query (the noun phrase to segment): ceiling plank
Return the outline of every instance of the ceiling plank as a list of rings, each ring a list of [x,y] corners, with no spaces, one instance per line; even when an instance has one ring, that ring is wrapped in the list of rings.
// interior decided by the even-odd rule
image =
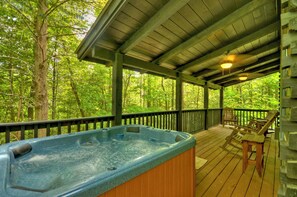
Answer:
[[[202,57],[188,63],[177,68],[178,71],[181,71],[186,69],[190,67],[195,65],[200,64],[206,61],[221,55],[225,53],[226,51],[230,51],[235,49],[243,45],[262,37],[266,35],[279,29],[280,26],[279,21],[277,21],[259,30],[240,39],[236,40],[236,41],[225,46],[211,53],[207,54]],[[205,69],[203,68],[201,67],[201,69]]]
[[[153,16],[141,27],[126,41],[123,45],[119,47],[118,51],[125,54],[126,53],[139,43],[139,42],[156,28],[166,21],[174,14],[189,2],[189,0],[171,0],[165,5]]]
[[[271,62],[279,59],[280,58],[280,54],[279,51],[277,52],[272,54],[261,58],[256,62],[252,64],[245,66],[243,66],[232,69],[232,72],[228,74],[223,75],[220,73],[217,74],[209,77],[205,78],[205,80],[210,81],[214,81],[228,77],[239,73],[245,71],[247,71],[256,67],[262,66],[263,65],[269,62]]]
[[[188,48],[197,44],[208,37],[210,32],[213,32],[221,28],[228,26],[228,25],[233,23],[244,16],[248,13],[251,12],[266,3],[270,1],[267,0],[253,0],[233,12],[229,15],[223,18],[215,23],[192,37],[186,41],[180,44],[174,48],[170,50],[155,60],[154,61],[154,62],[159,64],[169,59],[173,56]]]

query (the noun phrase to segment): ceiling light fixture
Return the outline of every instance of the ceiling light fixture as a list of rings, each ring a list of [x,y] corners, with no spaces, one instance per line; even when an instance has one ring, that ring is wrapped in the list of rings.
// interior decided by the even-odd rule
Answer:
[[[233,64],[230,62],[225,62],[221,64],[221,66],[223,69],[227,69],[231,67],[232,67]]]
[[[240,76],[239,79],[240,80],[242,81],[247,80],[248,77],[246,76]]]

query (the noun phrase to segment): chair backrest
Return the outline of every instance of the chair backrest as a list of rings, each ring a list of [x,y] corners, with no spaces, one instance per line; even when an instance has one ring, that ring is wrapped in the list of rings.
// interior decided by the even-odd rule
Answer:
[[[224,120],[232,120],[236,119],[236,116],[234,114],[234,109],[232,108],[224,108],[223,111],[223,116]]]
[[[267,121],[274,117],[277,112],[278,114],[278,111],[276,110],[270,110],[269,112],[268,110],[267,116],[266,114],[265,120],[267,120]]]
[[[265,119],[268,121],[260,128],[260,130],[256,133],[260,135],[264,134],[273,123],[276,119],[279,114],[279,112],[275,110],[270,110],[272,111],[269,111]]]

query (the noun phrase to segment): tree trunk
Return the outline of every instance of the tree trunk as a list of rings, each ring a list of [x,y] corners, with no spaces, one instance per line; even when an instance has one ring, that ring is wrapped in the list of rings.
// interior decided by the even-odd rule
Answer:
[[[127,74],[124,75],[123,80],[123,109],[127,109],[128,105],[129,105],[128,92],[130,85],[131,78],[132,74],[131,75],[130,71],[128,71]]]
[[[33,109],[34,105],[34,95],[35,97],[34,92],[34,84],[32,83],[30,90],[29,98],[28,109],[28,121],[33,121],[34,117],[34,107]]]
[[[199,108],[199,104],[200,94],[200,90],[198,86],[197,86],[196,90],[197,88],[196,102],[196,106],[198,110]]]
[[[148,84],[147,91],[147,97],[148,95],[147,102],[147,108],[150,108],[152,106],[151,101],[151,79],[150,75],[147,75],[147,81],[148,79],[147,86]]]
[[[175,93],[176,95],[175,90],[175,85],[174,80],[171,80],[171,87],[172,91],[171,102],[172,100],[171,105],[171,110],[174,110],[175,108]]]
[[[81,102],[78,94],[77,87],[74,81],[72,75],[73,77],[73,72],[70,67],[69,64],[70,66],[70,61],[71,60],[67,59],[68,61],[68,68],[70,75],[70,84],[74,95],[79,109],[80,111],[81,117],[85,117],[85,113],[81,105]]]
[[[13,66],[14,65],[10,64],[9,72],[10,84],[10,102],[9,106],[10,110],[10,122],[15,122],[15,117],[14,102],[15,98],[14,100],[14,85],[13,70]]]
[[[168,110],[168,97],[165,87],[164,83],[164,79],[162,76],[161,81],[161,85],[163,92],[163,93],[165,96],[165,110]]]
[[[57,70],[57,63],[54,59],[53,65],[52,78],[52,117],[51,117],[54,121],[56,118],[56,108],[57,102],[56,104],[57,94],[58,83]]]
[[[48,120],[48,104],[47,81],[48,66],[47,61],[47,38],[48,24],[47,19],[45,14],[48,9],[46,0],[38,0],[38,10],[35,21],[35,36],[34,57],[35,61],[34,66],[34,73],[33,77],[34,83],[34,94],[35,116],[35,120]],[[44,136],[45,134],[41,132],[41,136]]]

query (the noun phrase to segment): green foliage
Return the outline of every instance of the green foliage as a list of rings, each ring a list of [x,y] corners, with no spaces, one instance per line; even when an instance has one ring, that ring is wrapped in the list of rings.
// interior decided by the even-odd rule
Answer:
[[[187,83],[183,83],[183,109],[203,109],[204,107],[204,91],[203,87]]]
[[[220,108],[220,91],[218,90],[209,89],[209,108]]]
[[[279,73],[275,73],[275,74],[249,81],[232,86],[225,88],[224,95],[224,107],[240,108],[253,109],[277,109],[279,104]]]
[[[124,70],[123,75],[123,112],[126,113],[147,112],[156,111],[175,110],[175,80],[170,79],[166,79],[162,77],[145,74],[141,74],[141,73],[129,70]]]

